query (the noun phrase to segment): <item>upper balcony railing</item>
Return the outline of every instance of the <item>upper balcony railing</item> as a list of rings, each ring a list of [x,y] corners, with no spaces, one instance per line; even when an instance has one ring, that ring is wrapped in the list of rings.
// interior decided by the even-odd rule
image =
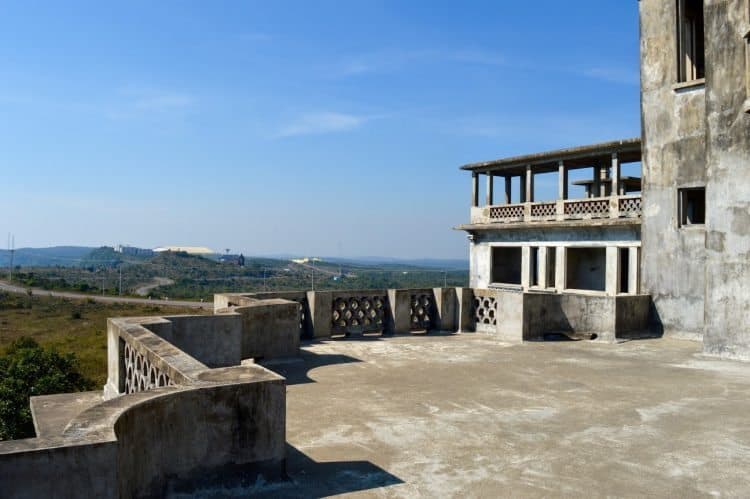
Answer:
[[[641,195],[621,195],[595,198],[576,199],[541,202],[496,205],[473,208],[471,222],[475,224],[498,223],[517,223],[601,219],[641,218]]]

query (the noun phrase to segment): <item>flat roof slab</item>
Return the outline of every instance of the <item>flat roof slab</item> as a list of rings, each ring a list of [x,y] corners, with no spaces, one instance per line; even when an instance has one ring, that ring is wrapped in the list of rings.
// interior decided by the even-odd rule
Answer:
[[[509,346],[483,334],[338,340],[303,345],[302,361],[273,367],[288,378],[287,426],[289,482],[256,485],[255,492],[262,496],[310,497],[341,494],[361,497],[530,496],[652,496],[693,497],[715,495],[750,496],[747,470],[750,463],[750,365],[703,358],[698,343],[665,339],[634,341],[612,345],[588,342],[531,343]]]
[[[102,391],[91,391],[87,392],[81,392],[39,396],[30,397],[30,405],[37,437],[50,437],[61,436],[68,423],[84,411],[103,401]]]

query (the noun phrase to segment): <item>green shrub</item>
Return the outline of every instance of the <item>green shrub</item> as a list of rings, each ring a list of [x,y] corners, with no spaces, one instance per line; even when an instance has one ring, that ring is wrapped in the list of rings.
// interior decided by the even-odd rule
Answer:
[[[85,378],[79,371],[77,359],[74,354],[62,355],[51,349],[45,349],[32,339],[24,337],[12,342],[5,355],[0,356],[0,440],[34,437],[34,431],[29,402],[29,396],[81,391],[93,388],[93,383]]]

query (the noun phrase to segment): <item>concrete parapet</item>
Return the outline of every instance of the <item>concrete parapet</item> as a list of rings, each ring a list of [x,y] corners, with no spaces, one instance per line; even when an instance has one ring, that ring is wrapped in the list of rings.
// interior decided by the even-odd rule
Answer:
[[[457,331],[459,328],[458,314],[460,309],[457,299],[457,292],[456,288],[435,288],[433,291],[435,299],[436,321],[435,328],[442,331]]]
[[[241,317],[241,358],[266,359],[295,356],[299,355],[300,331],[300,308],[298,303],[282,299],[266,299],[235,308],[232,310]]]
[[[474,292],[472,288],[456,288],[457,322],[457,330],[461,332],[475,332],[474,313]]]

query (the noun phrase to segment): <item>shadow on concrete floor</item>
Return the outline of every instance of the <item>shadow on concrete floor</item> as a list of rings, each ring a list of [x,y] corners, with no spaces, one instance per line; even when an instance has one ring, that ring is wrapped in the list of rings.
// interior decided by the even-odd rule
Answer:
[[[278,364],[270,363],[264,366],[286,378],[286,385],[292,385],[316,382],[308,376],[309,371],[319,367],[340,364],[362,362],[361,360],[350,356],[338,354],[317,354],[305,351],[300,351],[300,361]]]
[[[343,461],[317,462],[290,444],[286,445],[287,458],[287,468],[288,480],[258,484],[252,491],[252,497],[299,498],[327,497],[335,495],[379,488],[404,483],[402,480],[369,461]]]

